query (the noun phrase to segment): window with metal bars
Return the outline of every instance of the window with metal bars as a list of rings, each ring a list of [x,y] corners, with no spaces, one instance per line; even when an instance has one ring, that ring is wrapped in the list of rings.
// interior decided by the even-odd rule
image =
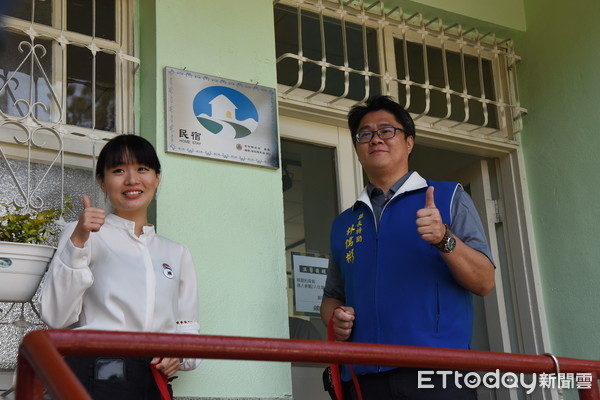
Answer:
[[[73,168],[93,169],[96,156],[105,140],[117,134],[133,132],[133,80],[139,61],[129,54],[132,50],[132,0],[20,0],[4,2],[0,5],[0,131],[0,175],[10,178],[13,187],[5,186],[0,201],[16,200],[25,207],[38,209],[47,204],[62,205],[65,183],[83,185],[76,179],[65,179],[66,175],[79,176]]]
[[[379,80],[365,72],[368,70],[378,74],[379,68],[377,54],[377,31],[373,29],[350,23],[342,24],[340,20],[300,9],[279,5],[275,7],[276,51],[280,60],[277,64],[278,83],[295,88],[300,88],[317,94],[322,93],[338,97],[343,97],[358,101],[380,91]]]
[[[516,67],[519,57],[515,54],[510,40],[500,40],[492,33],[481,34],[477,29],[465,30],[458,24],[447,26],[438,18],[426,21],[421,14],[405,15],[400,8],[386,9],[382,1],[275,0],[275,24],[278,88],[280,100],[347,111],[352,105],[376,94],[393,95],[412,114],[418,127],[512,140],[521,127],[521,118],[527,111],[519,105],[516,81]]]
[[[404,101],[408,111],[414,114],[420,114],[428,107],[427,116],[439,119],[445,119],[458,122],[463,121],[470,124],[480,126],[487,126],[493,129],[499,129],[497,108],[494,104],[489,105],[480,101],[483,92],[491,102],[495,101],[495,91],[491,61],[486,59],[481,59],[481,69],[479,69],[479,61],[477,57],[449,51],[444,52],[439,48],[399,39],[394,39],[394,46],[396,62],[397,76],[408,78],[414,85],[398,85],[398,98],[411,100]],[[483,106],[487,107],[487,122],[484,117]],[[470,94],[472,98],[461,97],[463,93]],[[454,93],[443,91],[446,87]]]
[[[67,131],[72,133],[89,134],[92,130],[98,137],[106,137],[116,133],[130,132],[134,129],[131,112],[133,99],[132,83],[138,60],[129,55],[131,48],[130,2],[126,0],[24,0],[11,2],[3,8],[0,54],[0,119],[20,121],[28,118],[45,126],[68,125]]]

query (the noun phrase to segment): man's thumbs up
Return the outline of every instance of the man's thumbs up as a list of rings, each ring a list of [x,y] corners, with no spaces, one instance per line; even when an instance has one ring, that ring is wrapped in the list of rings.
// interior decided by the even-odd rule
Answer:
[[[429,186],[426,192],[425,207],[417,211],[417,217],[416,221],[417,229],[423,240],[433,244],[439,243],[442,239],[445,233],[445,227],[443,224],[440,213],[435,204],[434,197],[434,186]]]
[[[429,209],[433,208],[437,208],[436,207],[434,200],[434,188],[433,186],[429,186],[426,193],[426,201],[425,208]]]

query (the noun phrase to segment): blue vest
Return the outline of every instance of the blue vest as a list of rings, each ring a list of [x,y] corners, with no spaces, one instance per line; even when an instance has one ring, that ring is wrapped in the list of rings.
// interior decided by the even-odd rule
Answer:
[[[356,317],[350,341],[355,342],[408,345],[464,349],[470,348],[473,319],[472,294],[455,281],[437,249],[421,238],[416,228],[416,212],[425,206],[425,188],[399,194],[392,198],[383,209],[378,231],[376,227],[374,214],[368,205],[360,201],[337,217],[333,224],[331,235],[332,256],[339,267],[344,281],[346,304],[354,308]],[[435,186],[435,201],[444,222],[451,224],[451,202],[458,184],[449,182],[428,182],[428,186]],[[395,367],[355,366],[355,373],[360,374],[384,371]],[[341,372],[345,381],[350,379],[347,368]]]

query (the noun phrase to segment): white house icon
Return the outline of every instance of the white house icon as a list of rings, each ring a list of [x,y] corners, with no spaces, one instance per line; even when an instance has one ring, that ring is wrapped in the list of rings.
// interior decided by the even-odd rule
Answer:
[[[225,95],[219,95],[209,102],[212,108],[211,113],[212,118],[219,119],[234,119],[236,107]]]

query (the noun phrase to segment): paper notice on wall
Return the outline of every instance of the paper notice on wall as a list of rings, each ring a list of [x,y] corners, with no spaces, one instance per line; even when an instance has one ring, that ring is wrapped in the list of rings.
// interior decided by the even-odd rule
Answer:
[[[328,258],[296,254],[292,254],[292,259],[294,278],[294,291],[295,311],[300,312],[319,313],[324,288],[326,279],[329,260]]]

